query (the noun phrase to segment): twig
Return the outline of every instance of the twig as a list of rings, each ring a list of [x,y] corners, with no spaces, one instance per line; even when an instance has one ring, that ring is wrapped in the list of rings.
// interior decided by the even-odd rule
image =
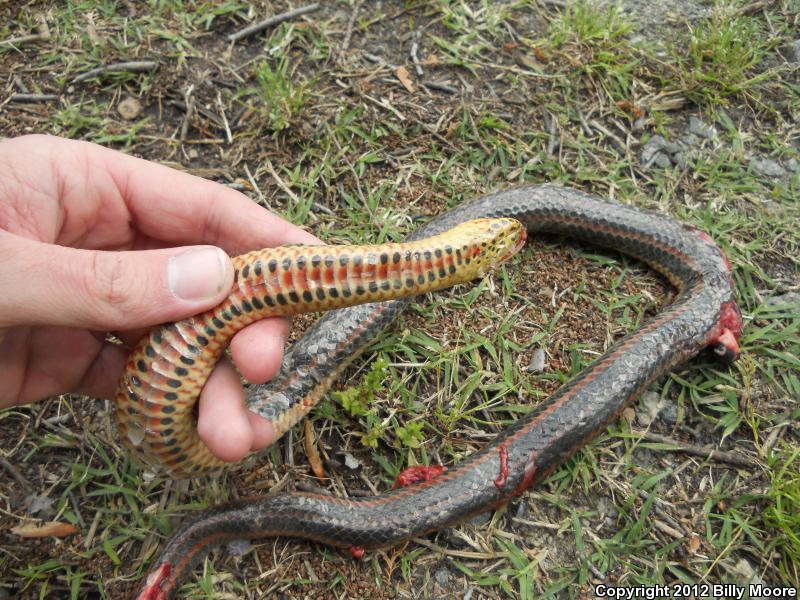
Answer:
[[[600,123],[596,120],[593,119],[590,123],[594,128],[598,130],[606,136],[610,140],[612,144],[617,150],[620,154],[624,156],[628,154],[628,150],[624,143],[614,134],[611,132]]]
[[[299,204],[300,200],[298,196],[293,192],[278,174],[269,158],[265,158],[265,165],[267,169],[277,184],[290,198],[295,204]]]
[[[22,93],[18,94],[14,94],[8,98],[8,102],[27,103],[46,102],[58,100],[59,96],[55,94],[35,94]]]
[[[50,29],[43,15],[38,18],[39,23],[36,29],[36,33],[10,38],[0,41],[0,46],[5,45],[14,46],[32,42],[45,41],[49,41],[51,37]]]
[[[184,98],[186,110],[181,126],[179,139],[181,143],[184,143],[188,134],[189,126],[194,113],[194,99],[193,94],[194,84],[190,84],[185,93]]]
[[[261,204],[268,207],[266,200],[249,169],[248,165],[244,162],[244,169],[247,176],[253,188],[256,192],[259,198]]]
[[[761,0],[741,7],[733,12],[733,17],[739,17],[749,15],[764,9],[770,7],[775,3],[771,1]]]
[[[418,53],[419,45],[417,41],[413,41],[410,51],[410,55],[415,68],[415,70],[418,76],[424,76],[424,70],[423,70],[419,60]]]
[[[33,490],[31,485],[14,465],[6,458],[4,454],[0,453],[0,464],[22,488],[24,492],[29,493]]]
[[[227,140],[229,144],[233,142],[232,134],[229,125],[228,121],[226,117],[224,104],[222,100],[221,94],[218,90],[217,97],[217,102],[219,107],[222,120],[223,121]]]
[[[326,476],[319,453],[316,447],[315,436],[313,430],[313,426],[310,419],[306,419],[304,422],[304,445],[309,463],[314,474],[318,479],[322,479]]]
[[[349,48],[351,40],[354,23],[363,2],[360,0],[354,5],[346,28],[344,37],[339,49],[339,61],[343,59],[344,55]]]
[[[116,72],[123,72],[138,73],[151,71],[157,68],[158,64],[153,61],[129,61],[106,65],[93,69],[74,78],[73,82],[77,83],[105,73]]]
[[[664,444],[675,447],[669,448],[664,448],[664,450],[682,452],[689,455],[696,456],[747,468],[752,468],[756,466],[756,462],[742,455],[732,452],[718,450],[685,443],[679,442],[669,437],[650,432],[636,432],[643,441]]]
[[[556,146],[558,145],[558,139],[557,120],[553,115],[546,113],[549,121],[549,125],[548,129],[549,133],[549,138],[546,150],[546,154],[549,158],[553,158],[555,155]]]
[[[594,132],[588,123],[583,113],[580,109],[576,109],[576,113],[582,128],[587,137],[592,137],[594,134]]]
[[[370,62],[380,64],[385,63],[384,59],[377,55],[372,54],[368,52],[362,51],[362,56]]]
[[[46,36],[40,33],[31,34],[10,38],[0,41],[0,45],[5,45],[14,46],[32,42],[41,41],[47,41],[50,39],[49,32]]]
[[[454,87],[444,83],[433,81],[427,80],[429,81],[423,81],[422,84],[429,89],[440,91],[451,94],[456,95],[460,93],[458,89]]]
[[[266,19],[227,36],[227,40],[231,42],[235,42],[260,32],[270,27],[299,16],[315,11],[320,7],[319,3],[312,3],[312,4],[292,10],[270,17]]]

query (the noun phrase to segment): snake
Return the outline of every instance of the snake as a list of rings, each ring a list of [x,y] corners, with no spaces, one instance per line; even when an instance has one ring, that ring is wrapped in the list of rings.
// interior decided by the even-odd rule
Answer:
[[[146,572],[137,597],[141,600],[169,599],[205,553],[214,546],[229,540],[287,536],[350,549],[354,557],[368,550],[388,546],[456,524],[472,516],[500,506],[542,480],[612,422],[632,399],[658,378],[707,348],[727,362],[738,358],[742,323],[730,262],[706,232],[662,214],[604,199],[573,189],[545,183],[486,194],[434,218],[413,232],[405,243],[435,238],[441,244],[464,223],[479,219],[512,219],[522,223],[527,236],[544,233],[578,239],[636,258],[662,274],[677,290],[673,302],[637,329],[615,343],[601,357],[514,422],[481,449],[448,468],[437,465],[410,467],[399,476],[400,487],[367,498],[341,498],[313,492],[283,492],[232,501],[200,512],[179,527]],[[268,384],[253,387],[247,404],[269,419],[315,403],[346,365],[400,314],[410,299],[403,298],[382,302],[371,302],[326,313],[285,354],[280,374]],[[181,343],[191,344],[193,334],[179,324],[174,326]],[[525,238],[518,235],[505,242],[503,257]],[[126,394],[131,381],[121,386]]]

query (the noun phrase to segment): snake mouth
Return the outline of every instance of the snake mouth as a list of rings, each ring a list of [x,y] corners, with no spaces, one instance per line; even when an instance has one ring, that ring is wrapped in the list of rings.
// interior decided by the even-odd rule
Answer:
[[[522,229],[514,245],[510,247],[508,251],[501,257],[500,262],[505,262],[519,252],[525,245],[527,238],[527,231],[524,229]]]

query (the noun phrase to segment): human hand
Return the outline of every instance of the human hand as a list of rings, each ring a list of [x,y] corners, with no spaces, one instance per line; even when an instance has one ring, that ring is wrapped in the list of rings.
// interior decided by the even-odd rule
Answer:
[[[38,135],[0,141],[0,370],[0,407],[29,403],[67,391],[112,400],[129,351],[105,340],[109,331],[131,347],[151,325],[182,319],[214,306],[227,297],[233,281],[233,267],[223,249],[231,255],[286,243],[319,244],[318,239],[249,201],[244,195],[218,184],[89,143]],[[270,444],[275,436],[271,423],[245,410],[239,378],[231,363],[224,358],[210,377],[200,397],[198,435],[218,458],[231,461]],[[230,343],[233,360],[245,379],[259,384],[273,377],[279,368],[290,321],[275,317],[254,323],[238,333]]]

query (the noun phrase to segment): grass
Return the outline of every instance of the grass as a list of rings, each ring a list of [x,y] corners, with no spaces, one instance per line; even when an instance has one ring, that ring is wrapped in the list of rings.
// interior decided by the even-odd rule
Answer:
[[[124,2],[69,2],[43,10],[0,7],[0,39],[32,33],[46,19],[50,41],[0,46],[2,67],[31,90],[62,94],[54,104],[4,104],[0,124],[8,135],[40,130],[95,141],[233,185],[331,243],[400,240],[422,221],[484,191],[530,182],[555,181],[672,214],[712,234],[730,258],[746,324],[740,362],[728,369],[704,357],[675,370],[650,388],[667,406],[656,420],[644,426],[633,409],[537,487],[490,516],[357,561],[316,544],[281,539],[253,545],[240,559],[224,548],[207,557],[181,592],[187,598],[333,595],[350,598],[482,596],[528,598],[579,598],[597,584],[739,583],[759,577],[770,585],[798,585],[800,563],[797,422],[800,391],[800,310],[797,305],[799,173],[788,170],[782,179],[762,176],[750,158],[763,156],[787,166],[797,155],[798,92],[776,50],[793,37],[793,2],[777,2],[751,13],[744,3],[720,3],[656,33],[620,8],[576,1],[563,10],[527,0],[503,3],[438,0],[431,2],[336,3],[231,46],[224,36],[289,4],[150,1],[132,13]],[[181,482],[145,481],[114,441],[105,406],[67,397],[0,412],[1,449],[38,495],[54,500],[51,513],[30,515],[12,477],[0,470],[4,529],[36,516],[76,524],[81,535],[35,543],[9,535],[0,557],[0,587],[27,597],[121,597],[131,591],[175,524],[203,506],[297,482],[326,486],[336,496],[387,489],[401,469],[411,464],[454,463],[471,454],[670,300],[669,288],[636,262],[591,247],[540,239],[500,272],[479,283],[420,300],[364,354],[313,413],[314,429],[330,466],[354,457],[361,468],[328,467],[330,481],[310,478],[299,431],[271,449],[265,460],[223,478]],[[692,114],[717,129],[717,138],[701,143],[685,168],[641,167],[638,149],[652,134],[679,140]],[[747,469],[671,451],[640,439],[645,428],[682,443],[736,452],[752,460]],[[152,74],[114,73],[74,85],[73,77],[104,63],[138,59],[160,63]],[[138,97],[145,111],[133,122],[122,121],[115,107],[126,96]],[[406,66],[416,90],[410,95],[396,77],[398,65]],[[545,349],[547,370],[534,373],[528,368],[537,350]],[[424,85],[432,80],[455,87],[457,96]],[[181,106],[190,87],[195,110],[189,117]],[[415,40],[422,77],[408,55]]]

